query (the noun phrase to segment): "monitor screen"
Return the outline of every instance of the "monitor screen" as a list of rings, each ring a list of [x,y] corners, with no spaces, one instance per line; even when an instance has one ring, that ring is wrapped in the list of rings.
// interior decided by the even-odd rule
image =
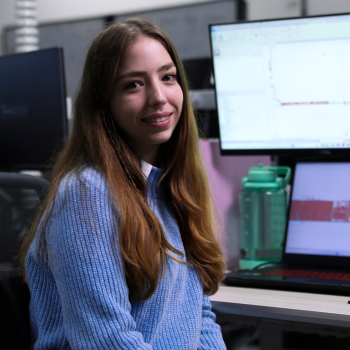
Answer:
[[[337,15],[225,24],[210,25],[211,43],[220,134],[221,154],[312,155],[350,154],[350,14]]]
[[[62,48],[53,48],[37,51],[0,57],[0,169],[38,169],[47,168],[52,165],[52,157],[63,146],[67,133],[67,118],[65,85]]]

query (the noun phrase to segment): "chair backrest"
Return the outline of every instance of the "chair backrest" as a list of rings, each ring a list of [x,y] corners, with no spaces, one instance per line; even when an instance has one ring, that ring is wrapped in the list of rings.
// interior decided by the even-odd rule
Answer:
[[[44,179],[24,174],[0,172],[0,270],[11,270],[18,267],[18,254],[24,237],[28,231],[44,199],[48,192],[50,184]]]
[[[29,309],[30,295],[29,288],[23,281],[18,269],[17,270],[7,271],[0,271],[0,348],[8,350],[26,350],[31,348],[30,335]]]
[[[0,172],[0,349],[14,350],[31,349],[30,338],[29,305],[30,299],[30,294],[28,286],[24,283],[19,271],[19,261],[18,257],[21,245],[24,237],[28,231],[49,189],[50,183],[42,178],[16,173],[8,173]]]

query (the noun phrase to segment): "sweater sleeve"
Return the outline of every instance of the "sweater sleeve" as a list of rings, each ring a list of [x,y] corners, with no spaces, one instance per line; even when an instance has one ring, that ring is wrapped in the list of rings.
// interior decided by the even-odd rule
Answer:
[[[220,326],[215,323],[216,317],[214,313],[212,312],[211,307],[209,296],[205,295],[203,296],[202,317],[202,327],[199,341],[198,350],[226,350],[226,346],[224,343],[222,335]]]
[[[87,175],[82,174],[82,181],[73,176],[62,186],[46,231],[49,264],[57,286],[62,307],[63,323],[65,334],[72,349],[100,349],[129,349],[148,350],[152,349],[151,345],[145,343],[142,334],[136,331],[136,325],[131,315],[131,308],[121,255],[118,245],[118,234],[117,211],[111,204],[110,197],[104,179],[95,171]]]

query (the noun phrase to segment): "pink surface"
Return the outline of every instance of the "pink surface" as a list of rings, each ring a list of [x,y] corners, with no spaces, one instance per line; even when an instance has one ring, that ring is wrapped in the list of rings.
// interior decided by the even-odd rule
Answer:
[[[220,240],[227,258],[228,267],[238,267],[239,251],[239,230],[238,205],[239,193],[242,188],[241,179],[248,174],[249,167],[256,166],[261,163],[265,166],[270,165],[270,157],[266,156],[221,156],[219,142],[217,141],[206,141],[202,140],[200,144],[204,162],[220,221],[223,228],[223,236]]]

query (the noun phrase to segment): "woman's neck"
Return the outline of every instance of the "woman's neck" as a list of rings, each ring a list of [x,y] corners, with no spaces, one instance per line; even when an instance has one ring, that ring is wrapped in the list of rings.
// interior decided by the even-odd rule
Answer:
[[[153,166],[157,166],[157,160],[158,156],[159,146],[151,149],[146,152],[144,151],[142,152],[141,150],[140,155],[140,159],[152,165]]]

